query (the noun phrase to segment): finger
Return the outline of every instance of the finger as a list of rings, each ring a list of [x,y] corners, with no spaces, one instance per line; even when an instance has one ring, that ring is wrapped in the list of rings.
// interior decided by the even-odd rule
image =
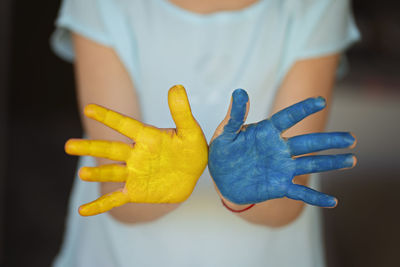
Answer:
[[[288,139],[288,143],[292,156],[310,153],[330,149],[335,149],[351,147],[355,146],[356,140],[354,136],[350,133],[346,132],[334,132],[332,133],[316,133],[297,136]]]
[[[127,194],[123,193],[122,190],[118,190],[102,196],[96,200],[86,204],[80,206],[79,211],[80,215],[85,216],[90,216],[99,214],[107,211],[115,207],[118,207],[129,202],[129,198]]]
[[[232,101],[230,109],[229,118],[228,122],[224,127],[224,133],[231,134],[235,134],[239,131],[245,120],[247,108],[247,104],[249,101],[248,95],[246,91],[242,89],[236,89],[232,94]]]
[[[350,168],[354,167],[356,165],[357,161],[356,157],[352,154],[341,154],[337,155],[332,155],[310,156],[306,156],[295,159],[296,169],[295,176],[304,174],[320,172],[339,169]]]
[[[109,164],[105,165],[102,165],[98,167],[82,167],[79,172],[79,176],[82,180],[86,181],[101,182],[125,182],[128,176],[128,170],[125,166],[118,164]]]
[[[168,94],[168,102],[171,115],[176,125],[178,134],[182,133],[182,131],[200,128],[193,116],[191,110],[189,102],[187,96],[185,88],[181,85],[176,85],[171,87]]]
[[[321,110],[325,107],[326,103],[325,99],[321,97],[314,98],[309,98],[303,101],[297,103],[276,113],[271,117],[271,121],[276,128],[280,131],[283,131],[291,127],[306,117],[312,114]]]
[[[248,95],[246,91],[242,89],[236,89],[232,94],[231,103],[228,112],[229,116],[226,118],[227,122],[223,129],[222,136],[227,137],[234,138],[237,134],[241,128],[247,116],[248,111],[249,101]]]
[[[128,117],[116,112],[98,105],[94,104],[90,104],[85,107],[84,112],[85,115],[90,118],[100,122],[115,130],[124,135],[134,140],[138,137],[140,133],[145,126],[144,124],[132,118]]]
[[[65,150],[67,154],[74,155],[84,155],[105,158],[117,161],[126,161],[130,156],[132,152],[133,146],[129,145],[125,143],[113,141],[94,140],[76,139],[71,139],[66,142],[65,146]]]
[[[293,185],[290,185],[287,193],[287,197],[296,200],[300,200],[306,203],[317,206],[324,207],[335,207],[337,204],[337,199],[334,197],[314,190],[305,186],[296,184],[291,184]]]
[[[223,134],[225,139],[226,138],[229,140],[234,139],[246,119],[248,113],[249,107],[249,103],[248,96],[245,90],[241,89],[236,89],[232,94],[230,104],[226,115],[224,119],[218,126],[213,136],[210,141],[211,144],[217,137]]]

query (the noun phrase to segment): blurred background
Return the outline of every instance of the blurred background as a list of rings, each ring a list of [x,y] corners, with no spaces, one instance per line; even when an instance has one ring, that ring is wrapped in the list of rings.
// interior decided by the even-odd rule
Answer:
[[[63,145],[69,137],[80,137],[82,133],[76,105],[72,66],[60,60],[50,50],[48,41],[59,6],[59,1],[40,1],[0,0],[0,266],[48,266],[58,251],[61,243],[68,198],[76,165],[77,158],[63,154]],[[341,201],[336,209],[324,210],[326,253],[329,267],[340,266],[399,266],[400,236],[399,190],[400,186],[400,142],[398,138],[400,131],[400,6],[397,1],[356,0],[352,2],[357,24],[362,34],[362,41],[354,46],[348,53],[350,72],[346,77],[337,83],[328,130],[350,130],[358,136],[358,146],[355,152],[360,160],[356,169],[344,172],[332,172],[323,175],[323,191],[338,197]]]

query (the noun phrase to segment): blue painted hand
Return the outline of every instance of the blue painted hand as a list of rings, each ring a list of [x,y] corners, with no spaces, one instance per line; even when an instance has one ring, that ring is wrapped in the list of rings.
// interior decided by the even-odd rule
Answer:
[[[322,207],[334,207],[337,203],[336,198],[292,182],[294,176],[311,173],[354,167],[357,161],[353,154],[322,155],[295,157],[299,155],[335,148],[345,148],[354,146],[356,142],[355,138],[348,132],[316,133],[297,136],[287,139],[281,137],[281,133],[306,117],[323,109],[326,103],[323,97],[310,98],[291,106],[276,113],[270,118],[254,124],[243,125],[246,119],[249,107],[249,101],[247,93],[242,89],[236,89],[232,95],[231,106],[226,117],[217,129],[209,147],[209,170],[217,186],[223,197],[236,204],[246,204],[263,202],[270,199],[286,197]]]

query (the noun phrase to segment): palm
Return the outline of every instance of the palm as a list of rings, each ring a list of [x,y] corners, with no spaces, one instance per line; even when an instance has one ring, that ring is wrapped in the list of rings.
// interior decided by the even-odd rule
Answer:
[[[333,206],[337,203],[334,198],[306,187],[292,183],[293,176],[309,173],[349,167],[353,165],[353,154],[327,156],[308,156],[295,159],[295,156],[332,148],[343,148],[352,145],[355,140],[349,133],[335,133],[313,134],[294,137],[286,140],[281,137],[282,132],[303,118],[322,109],[324,105],[319,98],[306,100],[290,107],[276,114],[268,120],[264,120],[255,124],[243,125],[246,115],[247,94],[242,90],[236,90],[233,95],[233,100],[228,123],[227,118],[217,130],[215,139],[210,143],[209,168],[212,176],[218,188],[223,196],[235,203],[242,204],[258,203],[269,199],[285,197],[302,200],[313,205],[326,206]]]
[[[236,139],[232,142],[228,142],[222,138],[217,138],[212,144],[210,151],[210,164],[213,166],[218,165],[223,167],[217,169],[213,175],[225,181],[229,181],[232,187],[242,188],[240,194],[241,200],[237,202],[259,202],[268,198],[284,197],[284,187],[292,180],[295,169],[293,160],[288,152],[287,146],[283,140],[279,137],[279,132],[271,126],[267,120],[261,123],[248,125],[245,130],[239,132]],[[216,150],[220,150],[224,151],[222,155],[214,159],[212,153]],[[232,159],[229,164],[223,164],[229,156]],[[248,179],[243,179],[244,175]]]
[[[103,123],[135,141],[134,146],[124,143],[99,140],[69,140],[66,145],[66,152],[73,155],[87,155],[125,162],[125,165],[117,164],[104,165],[97,167],[83,167],[80,171],[80,178],[87,181],[108,182],[125,182],[124,188],[103,196],[92,202],[81,206],[80,211],[81,215],[94,215],[129,202],[144,203],[175,203],[184,201],[190,196],[197,182],[207,163],[208,148],[203,132],[193,117],[191,113],[185,90],[181,85],[170,88],[169,95],[169,104],[172,116],[178,129],[158,129],[97,105],[88,105],[85,109],[85,115]]]
[[[186,138],[178,135],[176,129],[158,129],[148,126],[143,131],[144,139],[138,138],[135,145],[134,152],[130,158],[126,160],[126,164],[129,171],[126,181],[125,187],[129,194],[131,202],[150,203],[174,203],[181,202],[188,198],[194,188],[197,181],[199,169],[203,170],[206,163],[207,148],[200,128],[197,129],[197,133],[194,132],[191,139]],[[194,157],[198,157],[198,153],[200,153],[200,168],[191,162]]]

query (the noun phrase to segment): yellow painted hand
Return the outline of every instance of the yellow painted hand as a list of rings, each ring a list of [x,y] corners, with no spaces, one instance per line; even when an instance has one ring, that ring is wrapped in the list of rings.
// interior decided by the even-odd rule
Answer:
[[[124,188],[105,195],[94,201],[80,206],[79,213],[84,216],[88,216],[101,213],[129,202],[142,203],[175,203],[182,202],[189,197],[207,164],[208,152],[208,146],[202,130],[192,115],[185,89],[182,85],[176,85],[169,90],[168,97],[168,102],[171,114],[177,129],[159,129],[142,123],[136,120],[100,106],[92,104],[86,106],[84,111],[85,115],[108,126],[133,140],[134,144],[130,145],[122,142],[117,142],[94,140],[72,139],[68,140],[65,146],[65,151],[72,155],[87,155],[119,161],[124,161],[127,165],[115,164],[104,165],[97,167],[82,167],[79,173],[80,178],[85,181],[108,182],[125,182]]]

